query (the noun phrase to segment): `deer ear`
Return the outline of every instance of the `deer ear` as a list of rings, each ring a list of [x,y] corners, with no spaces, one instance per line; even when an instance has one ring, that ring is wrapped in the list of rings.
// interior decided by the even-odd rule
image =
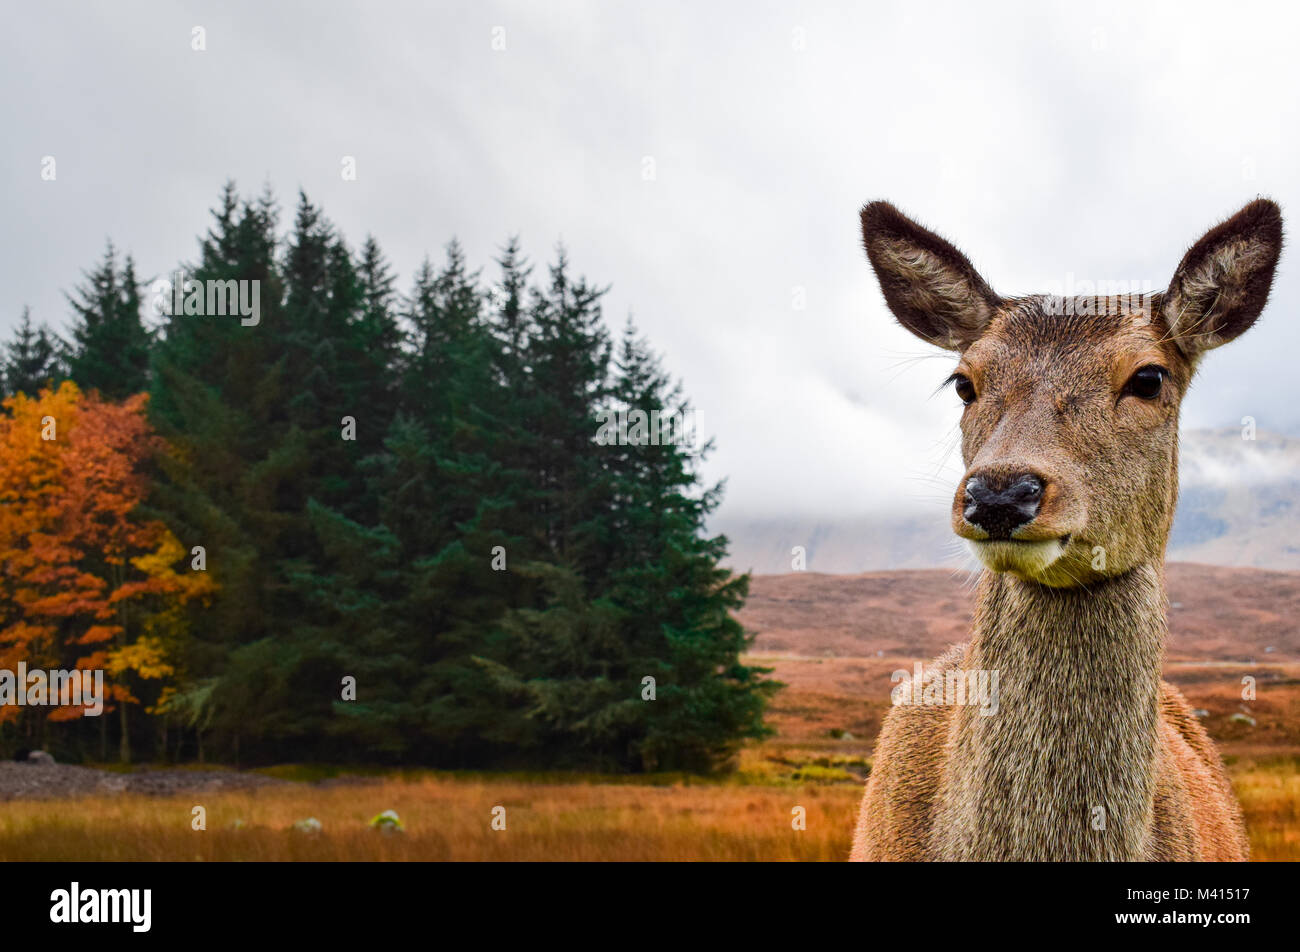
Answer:
[[[866,205],[861,212],[864,246],[888,305],[900,323],[918,337],[948,350],[964,350],[982,334],[1001,301],[962,253],[950,243],[905,216],[888,202],[878,201]]]
[[[1183,257],[1161,305],[1171,337],[1193,362],[1205,352],[1230,341],[1254,325],[1267,300],[1283,240],[1281,211],[1275,202],[1259,198],[1205,234]]]

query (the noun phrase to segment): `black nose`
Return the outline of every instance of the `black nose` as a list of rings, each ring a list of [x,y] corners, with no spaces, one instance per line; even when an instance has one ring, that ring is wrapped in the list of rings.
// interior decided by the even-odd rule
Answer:
[[[1000,540],[1009,539],[1013,530],[1035,518],[1040,506],[1044,488],[1042,480],[1033,474],[1025,473],[1002,477],[978,475],[970,477],[965,486],[965,502],[963,514],[968,522],[986,531],[991,539]]]

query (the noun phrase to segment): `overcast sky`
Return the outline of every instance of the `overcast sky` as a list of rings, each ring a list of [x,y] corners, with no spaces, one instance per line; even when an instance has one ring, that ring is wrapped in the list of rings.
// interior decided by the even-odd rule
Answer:
[[[42,3],[12,8],[0,41],[3,111],[0,331],[7,337],[24,306],[61,329],[69,316],[63,296],[111,239],[152,276],[191,260],[222,182],[232,177],[246,193],[270,183],[290,216],[301,187],[354,243],[373,232],[399,271],[404,290],[418,261],[457,235],[474,263],[487,265],[507,236],[518,233],[539,270],[562,240],[579,271],[612,287],[605,313],[616,330],[631,312],[696,402],[698,427],[718,440],[708,473],[730,477],[726,510],[733,514],[858,514],[923,506],[947,509],[959,405],[951,390],[932,395],[954,362],[893,326],[861,250],[857,213],[864,201],[885,197],[960,245],[1000,293],[1041,292],[1073,280],[1132,280],[1163,289],[1183,251],[1209,227],[1260,193],[1281,202],[1291,235],[1300,227],[1300,84],[1294,8],[1244,4],[1084,4],[946,5],[683,3],[128,3]],[[1300,343],[1300,289],[1292,238],[1261,324],[1209,359],[1184,407],[1184,427],[1235,425],[1250,414],[1262,429],[1300,429],[1292,363]],[[57,180],[41,181],[42,157],[56,158]],[[356,181],[341,176],[343,156],[356,157]],[[206,50],[193,50],[194,27],[202,27]]]

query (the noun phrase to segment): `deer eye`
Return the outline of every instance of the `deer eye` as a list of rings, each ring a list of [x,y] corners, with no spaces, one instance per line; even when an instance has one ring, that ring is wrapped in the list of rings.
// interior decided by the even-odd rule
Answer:
[[[954,374],[949,378],[954,384],[954,388],[957,394],[965,405],[970,405],[976,398],[976,392],[973,383],[966,376],[959,374]]]
[[[1131,394],[1145,400],[1152,400],[1159,396],[1167,372],[1161,367],[1153,365],[1148,365],[1137,370],[1126,384],[1125,393]]]

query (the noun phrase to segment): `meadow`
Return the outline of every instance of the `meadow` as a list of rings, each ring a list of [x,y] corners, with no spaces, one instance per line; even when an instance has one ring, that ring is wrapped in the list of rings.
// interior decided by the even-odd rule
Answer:
[[[847,858],[862,787],[891,689],[890,675],[957,638],[964,607],[933,596],[935,586],[952,589],[945,573],[888,573],[879,578],[809,577],[793,583],[787,578],[759,577],[744,613],[746,624],[759,632],[756,648],[744,662],[769,667],[787,687],[774,698],[767,719],[776,734],[742,749],[733,773],[707,778],[682,774],[624,775],[348,770],[326,765],[284,765],[256,772],[283,782],[246,789],[159,796],[128,792],[0,802],[0,860],[354,860],[839,861]],[[1218,746],[1241,802],[1255,861],[1300,861],[1300,674],[1288,600],[1259,598],[1260,584],[1216,585],[1214,612],[1198,603],[1205,579],[1175,577],[1174,601],[1189,608],[1177,622],[1164,675],[1184,692]],[[405,830],[387,835],[369,824],[386,809],[396,811]],[[1240,685],[1245,674],[1259,680],[1259,698],[1243,703]],[[1190,567],[1181,574],[1215,572],[1229,583],[1247,573]],[[856,618],[872,618],[872,640],[863,641]],[[194,806],[206,810],[206,830],[192,829]],[[311,817],[320,822],[320,832],[301,832],[294,825]],[[504,807],[505,829],[492,828],[496,807]],[[1295,598],[1300,586],[1287,575],[1286,599]],[[803,808],[803,829],[795,829],[795,808]]]
[[[129,795],[9,802],[0,807],[0,861],[41,861],[478,860],[836,861],[846,859],[861,787],[829,758],[815,758],[804,765],[769,761],[715,782],[675,777],[623,777],[414,773],[336,779],[323,784],[296,782],[249,791],[157,797]],[[1300,757],[1236,758],[1229,768],[1246,815],[1254,860],[1300,860]],[[405,831],[387,835],[369,824],[383,810],[397,811]],[[200,804],[206,808],[206,830],[192,830],[192,808]],[[320,821],[320,832],[299,832],[294,824],[310,816]],[[492,829],[493,807],[505,807],[505,830]],[[804,807],[807,828],[794,830],[792,810]]]

